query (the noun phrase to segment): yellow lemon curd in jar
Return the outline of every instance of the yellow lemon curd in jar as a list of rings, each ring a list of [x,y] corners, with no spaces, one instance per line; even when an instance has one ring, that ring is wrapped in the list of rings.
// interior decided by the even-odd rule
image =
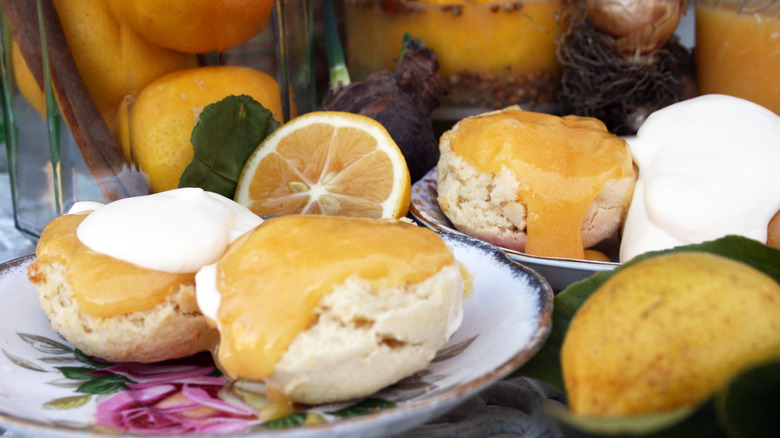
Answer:
[[[44,230],[38,243],[36,253],[38,260],[42,263],[59,263],[66,266],[65,277],[74,290],[74,297],[82,311],[91,317],[111,317],[146,310],[163,302],[167,295],[175,292],[183,285],[195,285],[194,273],[170,273],[143,268],[134,264],[94,251],[83,245],[77,236],[77,228],[88,214],[66,214],[51,221]]]
[[[373,71],[394,70],[405,34],[421,40],[438,55],[439,72],[448,84],[449,91],[447,99],[458,102],[482,98],[495,100],[495,104],[533,99],[546,100],[553,97],[537,94],[541,92],[551,94],[560,69],[556,55],[556,40],[565,29],[566,13],[570,7],[569,2],[558,0],[495,1],[425,0],[387,3],[377,0],[346,0],[345,7],[348,63],[350,71],[356,79],[363,79]]]
[[[586,258],[582,237],[582,224],[586,212],[608,181],[625,177],[633,177],[633,166],[630,152],[624,140],[608,132],[604,124],[595,118],[572,116],[561,117],[535,112],[510,109],[503,111],[462,120],[449,135],[452,151],[463,158],[479,171],[497,174],[507,168],[520,183],[517,200],[526,206],[527,237],[525,252],[533,255],[582,259]]]
[[[270,375],[281,357],[296,336],[313,324],[314,312],[321,298],[353,276],[369,282],[372,290],[401,287],[423,281],[456,261],[444,241],[435,233],[427,229],[399,221],[317,215],[289,215],[270,219],[232,244],[217,266],[217,288],[221,296],[217,317],[221,336],[218,354],[219,364],[230,376],[261,379]]]
[[[698,2],[695,9],[696,25],[696,44],[695,57],[699,94],[724,94],[743,98],[762,105],[780,115],[780,81],[778,77],[780,70],[780,1],[760,11],[766,3],[751,3],[746,5],[741,2]]]

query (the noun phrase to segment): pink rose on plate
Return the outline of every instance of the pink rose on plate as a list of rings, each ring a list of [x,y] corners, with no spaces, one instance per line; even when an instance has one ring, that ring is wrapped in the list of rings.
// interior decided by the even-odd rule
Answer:
[[[228,403],[218,397],[219,392],[226,382],[223,378],[210,375],[215,370],[213,365],[178,361],[159,364],[117,364],[99,372],[123,375],[133,381],[127,385],[129,389],[118,393],[97,404],[96,419],[97,425],[105,426],[136,434],[172,435],[198,433],[230,434],[244,431],[249,425],[259,423],[255,412],[249,408]]]

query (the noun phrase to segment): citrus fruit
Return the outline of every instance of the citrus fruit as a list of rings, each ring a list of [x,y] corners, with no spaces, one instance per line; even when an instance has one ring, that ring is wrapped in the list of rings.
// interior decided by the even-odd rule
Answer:
[[[206,1],[178,0],[107,0],[116,16],[127,20],[136,31],[149,41],[160,46],[188,53],[203,53],[211,51],[223,51],[247,41],[253,36],[261,32],[268,23],[274,0],[210,0]]]
[[[108,9],[104,0],[55,0],[55,5],[75,63],[93,100],[109,126],[113,126],[114,114],[123,98],[129,94],[136,94],[151,81],[177,69],[190,68],[197,66],[197,59],[194,55],[177,52],[154,45],[145,40],[123,21],[117,21]],[[14,70],[18,87],[27,100],[43,115],[46,111],[42,92],[16,48],[14,52]]]
[[[134,102],[124,102],[130,106],[121,110],[129,113],[127,133],[120,136],[124,153],[148,176],[151,192],[158,192],[177,188],[182,173],[193,157],[194,153],[190,138],[198,117],[205,106],[219,101],[230,95],[248,95],[270,110],[277,121],[281,121],[281,102],[279,88],[275,79],[264,72],[247,67],[235,66],[219,66],[180,70],[162,77],[147,86],[138,96]]]
[[[38,84],[21,53],[17,42],[13,40],[11,55],[15,82],[20,92],[31,106],[43,117],[46,112],[46,105],[44,93]]]
[[[258,215],[321,214],[383,218],[400,218],[408,212],[410,196],[410,176],[403,154],[386,130],[379,122],[362,115],[332,111],[317,111],[300,116],[283,125],[266,138],[246,162],[238,182],[235,199]]]
[[[743,369],[780,355],[780,285],[767,274],[739,261],[705,252],[688,251],[660,255],[643,260],[619,270],[597,289],[577,311],[567,331],[561,350],[562,370],[570,408],[574,414],[598,417],[616,417],[663,412],[700,403]]]

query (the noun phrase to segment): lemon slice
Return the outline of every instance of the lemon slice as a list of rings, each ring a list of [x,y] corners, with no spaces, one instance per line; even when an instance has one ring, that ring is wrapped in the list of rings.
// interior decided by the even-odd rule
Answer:
[[[283,125],[264,140],[246,162],[238,182],[235,200],[259,215],[319,214],[381,218],[399,218],[406,215],[409,207],[411,186],[409,172],[404,156],[392,138],[380,123],[366,116],[334,111],[317,111],[298,117]]]

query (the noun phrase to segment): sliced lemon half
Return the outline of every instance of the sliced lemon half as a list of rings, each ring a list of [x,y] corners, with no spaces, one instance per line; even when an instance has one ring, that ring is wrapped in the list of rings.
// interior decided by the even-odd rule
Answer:
[[[368,117],[351,113],[331,111],[317,111],[300,116],[283,125],[266,138],[253,153],[245,164],[237,185],[235,200],[259,215],[320,214],[382,218],[400,218],[408,213],[411,188],[409,172],[404,156],[385,128],[378,122]]]

